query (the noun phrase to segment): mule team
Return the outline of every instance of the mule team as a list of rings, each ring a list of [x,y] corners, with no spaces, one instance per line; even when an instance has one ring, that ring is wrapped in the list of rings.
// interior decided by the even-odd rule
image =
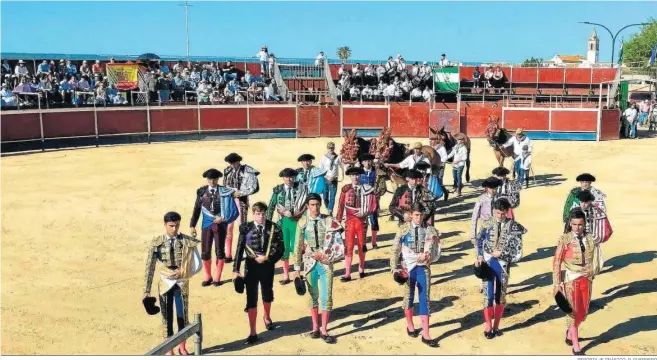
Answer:
[[[318,168],[312,165],[315,156],[304,154],[297,159],[302,165],[299,169],[285,168],[278,173],[282,183],[274,188],[269,204],[260,202],[250,205],[249,196],[259,192],[258,171],[242,162],[242,157],[234,152],[224,159],[229,165],[222,172],[211,168],[202,174],[208,183],[196,191],[189,236],[179,233],[181,216],[175,212],[164,214],[164,234],[154,237],[148,249],[143,302],[148,314],[162,313],[162,335],[166,338],[173,336],[174,309],[178,332],[188,324],[189,278],[204,269],[203,286],[222,286],[221,275],[225,264],[233,262],[232,281],[237,292],[246,294],[246,307],[250,331],[245,343],[252,344],[258,341],[256,328],[259,287],[263,305],[263,324],[268,331],[277,328],[271,317],[275,264],[280,261],[284,264],[281,285],[293,283],[297,294],[308,296],[312,325],[311,337],[333,345],[337,340],[326,331],[333,305],[332,289],[335,263],[344,260],[345,274],[339,281],[352,282],[352,255],[357,252],[359,280],[367,276],[365,256],[368,250],[365,242],[368,226],[372,227],[371,246],[376,249],[381,196],[387,192],[386,181],[390,180],[397,185],[389,209],[392,218],[399,221],[390,260],[393,280],[403,286],[403,307],[408,337],[421,337],[422,343],[435,348],[439,343],[429,335],[431,266],[441,254],[440,232],[433,226],[435,212],[441,201],[447,201],[449,193],[443,184],[445,164],[451,160],[455,194],[461,195],[463,170],[469,182],[470,140],[463,134],[452,135],[442,130],[432,130],[431,147],[416,142],[407,153],[407,146],[396,142],[390,137],[391,129],[384,129],[378,137],[367,141],[349,132],[339,156],[330,142]],[[490,339],[503,335],[499,328],[505,305],[510,266],[522,257],[522,237],[528,230],[514,219],[513,209],[519,206],[520,190],[531,160],[532,144],[519,128],[514,138],[495,126],[493,118],[487,132],[495,153],[513,156],[516,180],[508,179],[510,171],[500,165],[483,183],[484,193],[478,198],[472,215],[471,240],[475,247],[474,275],[481,279],[485,338]],[[583,354],[578,341],[578,326],[586,317],[593,279],[602,265],[599,244],[611,237],[611,229],[605,213],[604,194],[590,185],[596,179],[588,173],[577,178],[581,185],[569,193],[564,210],[565,229],[558,243],[553,266],[555,300],[569,315],[566,343],[572,346],[573,354]],[[350,182],[342,187],[334,216],[338,179],[343,165]],[[416,312],[421,321],[421,330],[415,330],[413,311],[416,288],[419,302]],[[234,260],[231,239],[235,221],[240,229]],[[151,296],[151,286],[156,281],[159,300]],[[216,273],[212,276],[212,247],[214,243]],[[177,348],[180,355],[188,354],[183,340]],[[295,254],[294,274],[290,274],[289,260]],[[199,219],[201,223],[201,240],[196,238]],[[566,267],[566,277],[561,277],[561,267]],[[323,202],[328,214],[320,213]],[[505,147],[512,147],[513,152],[504,153]],[[252,221],[246,221],[250,209]],[[195,248],[201,242],[201,254]]]

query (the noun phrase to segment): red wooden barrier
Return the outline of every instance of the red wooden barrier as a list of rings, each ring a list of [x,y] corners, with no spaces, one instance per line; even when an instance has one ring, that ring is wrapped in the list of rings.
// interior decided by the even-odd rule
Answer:
[[[566,78],[565,82],[568,84],[589,84],[591,81],[591,75],[592,69],[566,68]]]
[[[505,109],[504,111],[503,128],[514,130],[518,128],[522,128],[529,131],[545,131],[549,130],[549,112],[547,109],[543,110],[525,110]]]
[[[382,128],[388,125],[388,107],[359,108],[343,107],[343,128]]]
[[[562,84],[564,81],[564,68],[539,68],[539,83],[555,83]]]
[[[247,130],[247,108],[201,108],[200,110],[201,130]]]
[[[251,107],[249,111],[250,130],[267,129],[296,129],[296,111],[295,107],[279,107],[276,106],[272,107]]]
[[[128,109],[124,110],[98,111],[97,112],[98,131],[99,135],[123,134],[144,133],[148,133],[147,112],[144,110],[135,110]]]
[[[459,76],[461,80],[466,80],[471,81],[472,79],[475,67],[471,66],[461,66],[459,69]],[[483,72],[481,66],[480,68],[480,72],[483,76]]]
[[[551,131],[597,131],[597,119],[598,111],[553,111],[551,113]]]
[[[91,136],[91,135],[95,136],[95,123],[93,110],[89,111],[54,112],[45,112],[42,114],[44,135],[45,138],[64,137]]]
[[[151,109],[150,115],[151,123],[151,132],[157,133],[158,132],[187,132],[198,131],[197,108],[187,109]]]
[[[320,114],[320,136],[341,136],[340,131],[340,106],[319,106]]]
[[[513,68],[510,77],[510,81],[513,83],[538,83],[538,77],[537,68]]]
[[[41,139],[41,133],[39,117],[39,113],[24,113],[22,114],[13,114],[7,115],[3,114],[0,118],[1,141],[13,141],[22,140]]]
[[[488,117],[492,115],[498,116],[500,120],[500,124],[501,126],[502,110],[501,106],[497,108],[479,107],[468,107],[465,111],[465,115],[462,119],[462,123],[461,128],[465,129],[465,133],[470,137],[485,137],[485,130],[488,123]]]
[[[320,111],[318,106],[300,106],[297,108],[298,116],[298,124],[297,133],[298,137],[320,137]]]
[[[616,140],[620,138],[620,109],[607,109],[605,110],[601,110],[601,129],[600,140]]]
[[[593,69],[593,76],[592,83],[597,84],[601,82],[614,80],[617,70],[618,69],[606,68],[602,68],[598,69]]]
[[[425,103],[420,103],[410,106],[407,104],[391,104],[390,113],[390,124],[392,128],[392,136],[399,137],[428,137],[429,109],[429,104]]]

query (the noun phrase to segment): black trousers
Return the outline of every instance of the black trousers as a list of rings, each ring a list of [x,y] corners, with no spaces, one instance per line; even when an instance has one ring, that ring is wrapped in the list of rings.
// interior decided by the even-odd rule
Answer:
[[[259,284],[262,294],[262,301],[271,303],[274,299],[273,286],[275,264],[267,262],[259,265],[254,259],[247,258],[245,266],[245,284],[247,301],[246,306],[246,310],[257,307],[258,299],[258,286]]]
[[[179,303],[176,310],[176,318],[179,332],[185,327],[185,318],[183,312],[179,311],[182,307],[182,291],[180,287],[176,284],[160,298],[164,300],[163,309],[162,308],[166,324],[167,337],[170,337],[174,335],[173,324],[174,308],[176,300],[174,296],[179,295],[178,301]]]
[[[214,223],[206,229],[202,229],[201,237],[202,241],[201,246],[201,256],[202,260],[211,260],[211,255],[212,245],[214,242],[215,250],[215,255],[217,260],[225,259],[225,243],[227,231],[227,225],[224,223],[218,224]]]

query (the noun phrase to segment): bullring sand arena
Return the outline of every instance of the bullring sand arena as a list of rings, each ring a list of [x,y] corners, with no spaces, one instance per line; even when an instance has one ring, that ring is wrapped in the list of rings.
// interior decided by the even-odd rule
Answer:
[[[381,200],[383,211],[378,249],[367,252],[370,277],[346,283],[334,282],[334,306],[328,331],[337,338],[337,346],[309,339],[310,321],[306,297],[297,296],[292,285],[280,286],[280,266],[276,276],[272,317],[280,328],[268,332],[263,328],[259,304],[258,330],[261,341],[253,346],[242,345],[248,333],[244,294],[237,294],[229,282],[220,287],[201,288],[202,274],[191,279],[190,313],[203,313],[204,354],[229,355],[338,354],[342,355],[475,354],[571,355],[571,348],[563,343],[566,316],[553,303],[551,282],[552,258],[557,239],[563,228],[561,217],[563,203],[579,172],[590,172],[598,178],[595,185],[607,195],[608,214],[615,233],[602,247],[606,270],[595,279],[590,315],[580,328],[583,349],[590,355],[609,354],[649,355],[657,353],[657,248],[655,244],[657,196],[656,138],[607,142],[562,142],[534,141],[534,168],[536,182],[522,192],[516,219],[530,230],[524,238],[524,258],[512,268],[507,309],[500,328],[505,335],[490,341],[484,338],[479,281],[471,272],[475,253],[469,240],[470,215],[482,181],[497,164],[485,138],[472,140],[472,179],[461,198],[451,197],[446,207],[442,201],[436,224],[443,238],[443,255],[432,267],[431,335],[441,343],[436,350],[420,344],[420,340],[407,337],[401,304],[402,290],[393,280],[388,266],[395,223],[387,221],[390,193]],[[183,214],[181,231],[187,233],[196,189],[205,183],[201,175],[209,167],[224,168],[223,156],[236,151],[244,157],[244,162],[260,170],[260,190],[251,201],[268,201],[282,167],[297,167],[296,156],[308,152],[320,157],[328,141],[335,141],[339,150],[343,139],[319,138],[182,142],[83,148],[2,157],[2,354],[142,354],[161,342],[159,316],[147,316],[141,303],[147,247],[151,238],[162,232],[162,215],[171,209]],[[223,280],[231,277],[232,266],[224,267]],[[344,274],[342,263],[336,265],[336,278]],[[406,143],[424,139],[396,139]],[[451,186],[451,171],[444,180]]]

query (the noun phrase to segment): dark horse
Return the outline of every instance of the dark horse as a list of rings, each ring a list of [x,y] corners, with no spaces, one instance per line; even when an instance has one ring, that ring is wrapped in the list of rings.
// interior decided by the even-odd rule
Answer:
[[[493,149],[496,158],[500,167],[504,166],[504,161],[506,157],[514,158],[513,147],[502,147],[512,136],[509,131],[503,128],[500,128],[498,123],[499,119],[497,116],[489,116],[489,121],[486,128],[486,137],[490,145]]]
[[[470,176],[469,171],[471,163],[470,157],[471,151],[471,142],[468,136],[462,133],[456,133],[454,136],[450,133],[445,131],[443,126],[439,131],[430,127],[430,130],[434,137],[430,137],[430,139],[432,146],[436,145],[438,137],[442,138],[445,148],[446,152],[449,154],[456,145],[457,143],[457,139],[463,139],[463,142],[466,147],[467,151],[466,168],[466,182],[470,182]],[[456,180],[454,180],[454,187],[456,187]],[[448,160],[447,163],[452,163],[452,160]]]

